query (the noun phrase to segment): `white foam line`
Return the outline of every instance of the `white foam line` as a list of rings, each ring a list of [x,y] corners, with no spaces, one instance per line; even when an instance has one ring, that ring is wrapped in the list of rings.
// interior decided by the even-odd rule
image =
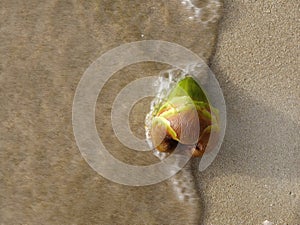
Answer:
[[[216,22],[220,15],[218,14],[218,10],[221,6],[221,2],[218,0],[210,0],[206,6],[202,8],[198,7],[195,4],[194,5],[192,0],[181,0],[181,4],[185,6],[187,9],[192,11],[193,12],[193,16],[191,16],[187,17],[191,20],[195,20],[204,24],[207,24],[211,22]],[[205,9],[210,10],[212,15],[208,20],[204,21],[201,19],[202,11],[205,11]],[[216,7],[213,7],[214,6]]]

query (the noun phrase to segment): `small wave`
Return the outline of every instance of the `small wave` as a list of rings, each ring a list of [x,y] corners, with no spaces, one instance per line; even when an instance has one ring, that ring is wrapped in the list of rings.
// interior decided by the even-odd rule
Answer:
[[[180,202],[186,202],[192,204],[197,204],[200,200],[199,195],[197,191],[195,180],[194,175],[193,177],[191,165],[191,160],[181,171],[171,178],[171,183],[172,181],[173,188]]]
[[[188,75],[196,76],[201,82],[201,83],[205,82],[206,77],[205,74],[205,66],[200,64],[190,64],[185,66],[183,70],[177,68],[173,68],[168,70],[161,71],[161,72],[157,81],[154,85],[155,85],[157,92],[156,96],[152,101],[150,105],[150,112],[146,115],[145,124],[146,139],[155,156],[162,160],[169,155],[166,153],[160,152],[154,148],[152,143],[150,134],[151,126],[151,122],[154,116],[161,105],[166,99],[171,89],[175,86],[178,81],[182,79]],[[192,204],[198,204],[199,198],[195,184],[195,180],[192,174],[191,163],[191,159],[181,171],[171,178],[172,186],[179,201],[182,202],[186,202]],[[177,160],[180,160],[180,155],[178,155]]]
[[[200,22],[206,25],[206,24],[213,23],[217,22],[220,17],[221,13],[220,12],[222,5],[221,1],[217,0],[209,0],[205,6],[201,7],[202,6],[197,6],[193,0],[181,0],[181,4],[185,6],[192,14],[189,17],[190,20],[196,20],[194,21]]]

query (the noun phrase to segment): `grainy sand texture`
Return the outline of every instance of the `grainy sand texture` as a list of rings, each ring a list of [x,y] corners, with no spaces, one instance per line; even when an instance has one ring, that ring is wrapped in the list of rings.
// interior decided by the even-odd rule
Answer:
[[[252,1],[224,1],[224,16],[220,26],[219,37],[216,53],[212,62],[212,68],[220,82],[226,99],[228,122],[227,131],[223,147],[212,166],[201,175],[200,181],[202,188],[206,210],[205,217],[205,224],[260,224],[267,219],[275,224],[300,224],[300,152],[299,127],[300,109],[299,105],[300,95],[299,42],[299,1]]]

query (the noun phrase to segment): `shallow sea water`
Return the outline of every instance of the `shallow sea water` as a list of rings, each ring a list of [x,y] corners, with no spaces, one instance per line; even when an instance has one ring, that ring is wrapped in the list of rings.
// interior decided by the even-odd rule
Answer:
[[[217,33],[217,27],[221,12],[222,4],[215,0],[191,1],[183,0],[156,1],[102,0],[87,1],[73,0],[44,2],[32,0],[24,2],[5,0],[1,2],[0,24],[1,30],[0,37],[2,53],[0,57],[1,85],[4,95],[0,96],[2,107],[0,112],[2,117],[0,166],[1,172],[0,224],[187,224],[201,224],[204,204],[201,199],[201,191],[196,185],[194,174],[198,171],[192,163],[174,177],[161,183],[143,187],[133,187],[116,184],[100,176],[84,161],[77,148],[72,129],[72,102],[76,87],[85,69],[102,54],[112,48],[128,42],[154,39],[178,43],[196,53],[208,62],[214,51]],[[96,108],[96,122],[98,131],[105,145],[115,157],[125,162],[138,165],[145,165],[159,161],[151,152],[135,152],[123,146],[114,135],[111,125],[110,116],[112,103],[121,89],[134,80],[147,76],[158,75],[160,71],[171,68],[163,64],[146,62],[129,66],[114,74],[106,84],[99,96]],[[130,118],[131,130],[139,137],[144,138],[144,121],[152,98],[146,98],[134,106]]]

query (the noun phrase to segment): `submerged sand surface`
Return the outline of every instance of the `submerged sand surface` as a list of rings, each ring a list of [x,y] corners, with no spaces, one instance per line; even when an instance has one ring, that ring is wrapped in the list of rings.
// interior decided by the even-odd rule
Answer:
[[[146,39],[160,39],[177,42],[191,49],[208,60],[214,49],[216,25],[212,25],[205,33],[201,26],[184,19],[189,16],[176,1],[146,1],[142,4],[132,4],[127,10],[120,8],[122,1],[101,1],[101,8],[98,1],[54,1],[42,2],[32,0],[24,3],[9,0],[1,2],[0,83],[0,118],[0,224],[201,224],[223,225],[228,224],[261,224],[266,220],[279,224],[300,225],[300,169],[299,116],[300,83],[299,72],[299,4],[298,0],[282,1],[239,1],[224,1],[224,16],[219,26],[220,30],[216,53],[211,62],[211,66],[217,77],[224,92],[228,113],[227,133],[221,151],[212,165],[202,173],[197,174],[202,203],[196,208],[184,203],[179,203],[174,194],[171,183],[167,181],[153,186],[136,188],[119,185],[106,180],[90,168],[78,151],[72,131],[71,115],[73,95],[81,76],[90,63],[107,50],[127,42]],[[128,76],[121,80],[117,75],[110,80],[110,88],[105,89],[99,100],[105,102],[98,106],[98,131],[123,161],[132,161],[132,153],[127,153],[117,141],[107,121],[101,119],[109,116],[112,100],[111,90],[117,91],[135,78],[157,74],[165,66],[141,64],[122,72]],[[142,122],[147,109],[141,105],[136,110],[141,113],[137,122]],[[149,15],[156,24],[143,15]],[[180,11],[180,18],[174,15]],[[134,13],[138,8],[142,13]],[[178,22],[182,30],[175,26]]]
[[[179,202],[170,180],[152,186],[142,187],[126,186],[112,182],[99,175],[85,162],[76,145],[72,127],[72,106],[74,94],[79,81],[87,67],[103,53],[124,43],[149,39],[164,40],[178,43],[192,50],[208,60],[214,48],[217,27],[216,23],[204,27],[188,18],[194,13],[188,10],[178,0],[166,1],[96,0],[90,1],[82,0],[46,1],[32,0],[24,2],[5,0],[0,3],[1,10],[0,19],[1,29],[0,38],[1,102],[0,155],[0,224],[184,224],[198,224],[202,215],[201,201],[198,196],[194,204]],[[96,114],[96,124],[103,143],[114,156],[124,162],[138,164],[147,164],[151,160],[159,160],[150,152],[137,154],[120,143],[112,130],[110,117],[113,100],[125,85],[138,78],[157,74],[167,66],[153,63],[141,63],[123,69],[112,76],[103,89],[98,99]],[[150,107],[146,102],[136,107],[136,112],[132,118],[133,127],[140,134],[144,135],[144,118]],[[201,5],[207,5],[209,1],[203,0]]]

